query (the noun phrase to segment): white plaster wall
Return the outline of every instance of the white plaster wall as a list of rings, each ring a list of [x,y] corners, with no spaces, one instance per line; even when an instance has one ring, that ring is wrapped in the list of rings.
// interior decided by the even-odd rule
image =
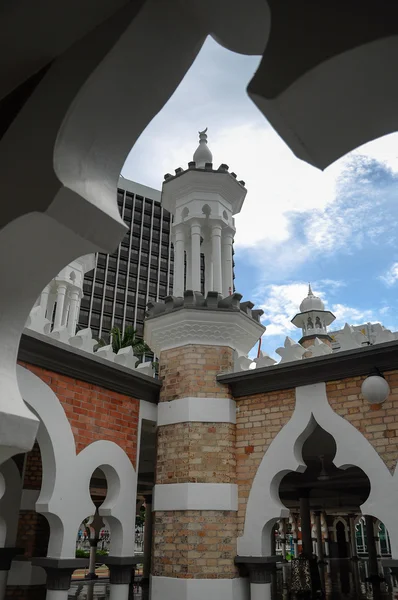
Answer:
[[[174,484],[159,484],[154,486],[154,498],[153,511],[198,510],[214,510],[237,511],[238,507],[238,493],[236,484],[218,483],[178,483]]]
[[[215,422],[236,423],[236,401],[228,398],[208,398],[187,397],[167,402],[160,402],[158,405],[158,426],[187,422]]]
[[[22,489],[22,480],[16,463],[11,458],[0,466],[0,547],[11,547],[15,545],[17,534],[19,511]]]
[[[249,95],[295,154],[300,158],[323,170],[337,159],[364,143],[398,129],[398,118],[396,109],[398,93],[398,84],[395,75],[386,71],[386,65],[396,63],[398,56],[398,36],[392,36],[361,45],[328,59],[306,72],[278,96],[270,100],[252,94],[249,87]]]

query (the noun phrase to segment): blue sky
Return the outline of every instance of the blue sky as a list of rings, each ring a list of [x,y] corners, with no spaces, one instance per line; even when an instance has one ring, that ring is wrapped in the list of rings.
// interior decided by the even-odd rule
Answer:
[[[301,333],[289,324],[307,290],[308,281],[336,316],[335,328],[345,325],[377,321],[394,330],[398,329],[398,226],[398,134],[393,134],[367,144],[341,159],[322,172],[296,158],[259,112],[246,94],[246,87],[257,67],[260,58],[242,56],[226,51],[209,38],[194,64],[173,96],[143,133],[127,159],[123,171],[125,177],[160,190],[164,174],[187,164],[197,146],[198,131],[208,126],[209,144],[215,165],[226,163],[245,181],[248,192],[241,214],[236,217],[237,233],[235,243],[236,289],[264,310],[264,324],[268,327],[263,339],[263,350],[272,354],[288,335],[297,340]]]

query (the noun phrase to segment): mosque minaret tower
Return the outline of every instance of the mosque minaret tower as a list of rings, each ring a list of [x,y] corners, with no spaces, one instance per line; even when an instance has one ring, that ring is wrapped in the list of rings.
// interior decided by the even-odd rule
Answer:
[[[297,328],[301,328],[302,332],[302,336],[298,343],[305,347],[311,346],[316,338],[320,339],[326,344],[331,345],[331,338],[328,333],[327,328],[336,318],[330,311],[325,310],[325,306],[321,298],[317,297],[313,292],[309,283],[308,294],[303,300],[300,305],[300,312],[295,315],[291,321]]]
[[[188,170],[176,169],[174,176],[167,174],[163,185],[162,200],[163,206],[174,215],[172,230],[172,237],[174,245],[174,296],[182,297],[185,289],[200,292],[214,291],[224,297],[233,293],[233,244],[235,232],[234,215],[240,212],[247,192],[243,181],[238,181],[234,173],[229,172],[227,165],[221,164],[217,170],[213,169],[212,154],[207,143],[207,129],[199,133],[199,145],[193,156],[193,161],[188,163]],[[201,253],[205,263],[204,290],[201,280]]]

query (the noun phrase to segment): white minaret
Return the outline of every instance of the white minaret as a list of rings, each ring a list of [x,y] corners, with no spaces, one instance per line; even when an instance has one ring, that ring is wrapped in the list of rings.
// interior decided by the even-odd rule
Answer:
[[[68,265],[45,287],[32,310],[27,323],[27,327],[39,332],[61,337],[64,341],[75,335],[79,314],[81,299],[83,295],[83,287],[84,275],[95,267],[95,254],[90,254],[79,258]]]
[[[303,300],[300,305],[300,312],[294,316],[291,322],[297,327],[302,329],[302,337],[299,342],[304,346],[311,344],[316,337],[325,342],[330,344],[331,339],[326,328],[335,320],[335,316],[330,311],[326,310],[323,301],[318,297],[314,295],[309,283],[308,295]]]
[[[174,277],[173,296],[182,297],[185,289],[204,293],[214,291],[225,297],[233,293],[233,245],[235,230],[234,215],[240,212],[247,192],[243,181],[237,181],[235,174],[229,172],[227,165],[221,164],[217,170],[213,170],[212,155],[207,144],[207,129],[199,133],[199,145],[187,170],[177,168],[174,176],[166,174],[162,191],[162,205],[173,215],[172,238],[174,246]],[[201,272],[201,254],[204,255],[205,268],[204,289],[202,291]]]

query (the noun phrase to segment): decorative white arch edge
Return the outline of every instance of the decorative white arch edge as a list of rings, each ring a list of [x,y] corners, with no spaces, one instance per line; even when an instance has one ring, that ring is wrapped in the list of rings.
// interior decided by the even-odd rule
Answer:
[[[339,515],[337,516],[336,516],[331,527],[328,531],[332,531],[334,537],[334,541],[337,541],[337,525],[339,522],[343,524],[344,528],[345,541],[349,543],[349,525],[346,519],[340,515]]]
[[[254,478],[247,505],[244,531],[242,537],[238,538],[238,555],[259,556],[270,554],[270,529],[275,520],[288,516],[289,512],[280,501],[278,491],[281,479],[288,471],[302,471],[305,467],[301,454],[302,445],[317,424],[334,437],[337,447],[334,463],[339,469],[354,466],[361,468],[369,478],[371,486],[370,494],[367,500],[361,507],[362,513],[372,515],[378,518],[385,524],[390,536],[392,556],[398,559],[398,520],[396,516],[396,507],[398,500],[398,488],[397,469],[393,476],[373,447],[363,435],[346,420],[333,411],[327,399],[326,386],[324,382],[296,388],[296,406],[291,419],[276,436],[264,456]]]
[[[107,521],[112,533],[110,554],[114,556],[134,556],[135,501],[136,493],[136,474],[133,466],[125,451],[115,443],[101,440],[92,443],[76,455],[75,441],[68,419],[57,397],[50,387],[34,374],[21,366],[17,366],[17,378],[21,394],[27,404],[40,419],[40,423],[37,438],[40,447],[43,467],[43,476],[41,492],[36,504],[36,510],[46,517],[50,525],[50,537],[47,556],[58,558],[74,558],[76,534],[81,521],[95,512],[95,506],[91,499],[89,489],[91,476],[96,468],[101,468],[107,479],[108,493],[99,510],[100,515]]]

